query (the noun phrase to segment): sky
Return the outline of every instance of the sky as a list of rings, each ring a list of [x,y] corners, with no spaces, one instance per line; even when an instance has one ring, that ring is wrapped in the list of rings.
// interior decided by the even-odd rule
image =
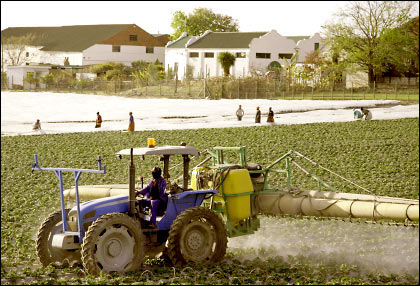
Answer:
[[[270,31],[274,29],[283,36],[311,36],[317,32],[321,32],[321,26],[325,24],[340,7],[344,7],[348,1],[98,1],[1,1],[1,30],[11,27],[46,26],[88,25],[99,24],[129,24],[133,23],[150,33],[172,34],[173,30],[170,26],[174,12],[180,10],[187,14],[192,13],[195,8],[209,8],[216,13],[230,16],[238,21],[240,32]]]
[[[42,92],[15,92],[3,91],[1,95],[1,136],[9,136],[50,134],[80,132],[119,131],[127,130],[128,125],[129,111],[133,112],[136,131],[145,130],[163,130],[209,128],[222,128],[273,125],[266,122],[269,106],[275,113],[275,125],[301,124],[325,122],[341,122],[356,121],[353,117],[353,108],[367,107],[372,113],[372,120],[383,120],[401,118],[419,118],[419,104],[409,105],[400,105],[398,100],[281,100],[257,99],[227,99],[217,100],[195,99],[138,98],[87,94],[81,94]],[[101,128],[94,129],[97,111],[102,115],[103,122]],[[235,113],[240,103],[245,113],[241,121],[237,120]],[[262,113],[260,125],[255,123],[256,106],[259,106]],[[32,131],[32,126],[36,119],[40,119],[42,131]],[[385,104],[391,105],[385,108]]]

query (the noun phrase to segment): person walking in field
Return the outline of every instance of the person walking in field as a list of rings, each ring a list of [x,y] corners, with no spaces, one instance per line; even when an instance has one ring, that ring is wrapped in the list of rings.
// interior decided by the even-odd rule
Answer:
[[[274,123],[274,112],[273,112],[271,107],[269,107],[268,117],[267,118],[267,122],[272,123]]]
[[[261,121],[261,112],[259,108],[259,107],[258,105],[255,119],[255,123],[260,123]]]
[[[102,119],[102,118],[99,112],[97,112],[97,116],[95,128],[99,128],[101,127]]]
[[[362,115],[362,119],[366,120],[370,120],[372,119],[372,115],[371,111],[365,108],[361,107]]]
[[[241,105],[239,105],[239,107],[237,111],[236,110],[236,114],[238,121],[241,121],[243,116],[244,116],[244,112],[242,108],[241,109]]]
[[[134,118],[131,111],[130,113],[129,111],[129,122],[128,131],[130,132],[134,132],[135,123],[134,122]]]
[[[34,124],[33,126],[33,130],[41,130],[41,126],[40,121],[38,118],[37,120]]]

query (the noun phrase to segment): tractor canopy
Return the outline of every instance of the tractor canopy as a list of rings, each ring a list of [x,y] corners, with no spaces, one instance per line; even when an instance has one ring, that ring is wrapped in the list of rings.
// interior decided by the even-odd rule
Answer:
[[[147,147],[133,148],[133,156],[156,155],[191,155],[196,157],[200,156],[198,151],[195,147],[189,146],[160,146],[158,147],[152,147],[154,148]],[[115,154],[118,156],[130,156],[131,152],[131,149],[124,149]]]

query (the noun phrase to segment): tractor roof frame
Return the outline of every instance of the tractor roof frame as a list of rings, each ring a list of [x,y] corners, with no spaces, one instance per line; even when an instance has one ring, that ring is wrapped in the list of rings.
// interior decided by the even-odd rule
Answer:
[[[158,155],[191,155],[196,157],[200,156],[198,151],[195,147],[189,146],[160,146],[158,147],[151,147],[153,148],[148,147],[132,148],[133,150],[133,156]],[[131,148],[127,149],[124,149],[115,154],[118,156],[126,156],[126,155],[130,156],[131,152]]]
[[[191,146],[179,145],[181,146],[169,146],[149,147],[145,147],[124,149],[115,154],[120,160],[124,156],[131,156],[131,162],[134,156],[140,156],[143,160],[145,155],[163,155],[160,160],[164,162],[163,171],[163,176],[166,180],[170,178],[169,171],[169,157],[172,155],[181,155],[183,158],[183,189],[186,190],[188,189],[188,182],[189,174],[188,176],[190,158],[187,156],[190,155],[198,157],[200,154],[196,148]]]

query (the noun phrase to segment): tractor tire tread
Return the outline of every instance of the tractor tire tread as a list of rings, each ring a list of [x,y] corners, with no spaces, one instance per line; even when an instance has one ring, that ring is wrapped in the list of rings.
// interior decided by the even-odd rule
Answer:
[[[125,219],[129,219],[135,226],[139,231],[141,239],[140,239],[142,244],[144,243],[144,236],[141,231],[141,227],[140,222],[130,217],[126,214],[122,213],[108,213],[100,217],[90,225],[85,235],[81,248],[82,257],[82,261],[85,271],[89,274],[98,275],[100,271],[93,257],[93,249],[95,245],[95,241],[97,238],[97,229],[106,224],[108,220],[118,218]],[[141,245],[139,253],[137,259],[138,264],[133,264],[131,268],[126,271],[133,271],[137,270],[141,267],[144,257],[144,246],[145,245]]]
[[[215,252],[210,262],[218,262],[222,260],[226,252],[227,244],[227,236],[228,234],[225,225],[219,215],[213,211],[207,208],[198,206],[187,209],[177,216],[172,225],[170,229],[168,240],[168,246],[166,250],[166,253],[173,265],[182,265],[186,263],[180,251],[179,243],[180,237],[181,232],[183,227],[192,217],[197,216],[204,216],[215,224],[218,229],[216,234],[220,240],[220,245],[218,244]]]
[[[45,267],[54,262],[51,258],[48,248],[48,243],[49,235],[51,231],[51,228],[55,226],[58,222],[62,221],[61,210],[52,213],[44,220],[39,229],[37,234],[36,245],[36,250],[37,256],[41,264]],[[69,209],[65,209],[67,216],[69,212]]]

